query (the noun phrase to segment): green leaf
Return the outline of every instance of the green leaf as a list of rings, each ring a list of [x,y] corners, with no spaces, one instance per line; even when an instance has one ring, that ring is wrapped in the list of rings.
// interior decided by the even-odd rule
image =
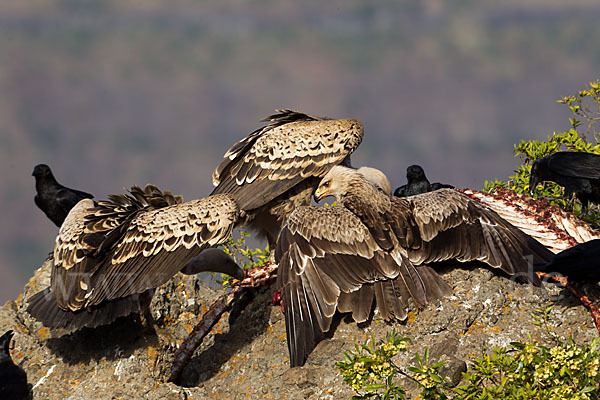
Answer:
[[[385,388],[387,386],[384,384],[368,384],[370,385],[365,385],[365,390],[372,392]]]

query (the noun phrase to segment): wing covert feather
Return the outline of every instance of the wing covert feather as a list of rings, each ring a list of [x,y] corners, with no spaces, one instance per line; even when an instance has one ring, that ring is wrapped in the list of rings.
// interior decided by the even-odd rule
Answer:
[[[254,209],[263,205],[285,192],[305,179],[312,177],[322,177],[333,166],[339,164],[356,149],[362,140],[363,128],[359,121],[352,119],[331,120],[286,110],[278,110],[281,112],[268,118],[272,123],[254,132],[234,145],[225,155],[225,160],[213,171],[213,182],[216,187],[211,194],[228,193],[234,196],[240,207],[245,210]]]
[[[552,253],[542,245],[500,217],[496,213],[452,189],[441,189],[436,191],[405,198],[393,198],[392,213],[395,218],[394,231],[399,240],[400,246],[404,248],[412,262],[417,265],[454,259],[461,261],[479,261],[484,262],[495,268],[500,268],[508,274],[525,274],[532,283],[539,284],[537,277],[529,272],[531,259],[536,264],[549,259]]]
[[[379,247],[367,229],[354,214],[342,207],[307,207],[298,207],[291,215],[279,238],[274,258],[279,264],[277,286],[282,292],[291,362],[292,366],[303,364],[306,356],[330,327],[332,317],[341,302],[341,310],[350,310],[357,321],[365,321],[369,316],[374,297],[377,296],[377,306],[386,319],[406,317],[405,307],[411,296],[419,306],[426,302],[425,289],[416,269],[407,258],[398,253],[394,257]],[[374,287],[381,281],[394,282]],[[398,285],[404,287],[396,289]]]
[[[149,204],[120,214],[115,211],[119,218],[105,218],[110,214],[108,205],[91,209],[87,215],[79,216],[71,231],[60,232],[55,249],[56,262],[53,271],[52,287],[60,307],[74,311],[110,300],[146,291],[164,283],[205,248],[215,246],[228,238],[239,217],[239,208],[229,195],[217,195],[184,203],[178,203],[176,197],[168,201],[175,204],[161,203],[161,207],[153,207]],[[101,235],[96,247],[88,245],[84,239],[94,235]],[[112,203],[114,210],[118,209],[119,199]]]

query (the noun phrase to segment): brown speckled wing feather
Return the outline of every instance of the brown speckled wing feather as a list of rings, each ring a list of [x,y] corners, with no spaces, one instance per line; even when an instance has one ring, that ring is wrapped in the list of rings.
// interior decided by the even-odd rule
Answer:
[[[307,178],[324,176],[331,167],[340,163],[359,146],[363,135],[363,127],[359,121],[352,119],[331,120],[307,115],[289,110],[279,110],[278,114],[268,117],[270,124],[254,132],[234,145],[225,155],[225,160],[213,171],[213,183],[216,187],[212,194],[229,193],[235,198],[241,209],[248,210],[257,208],[267,203]]]
[[[529,274],[528,270],[531,262],[541,262],[551,256],[550,252],[542,245],[500,217],[493,211],[488,209],[458,192],[451,189],[443,189],[407,198],[393,198],[391,215],[395,218],[394,229],[400,244],[407,252],[409,257],[414,264],[421,264],[452,259],[463,261],[482,261],[511,275],[520,274],[535,284],[539,283],[535,274]]]
[[[56,261],[52,279],[52,290],[60,307],[74,311],[101,303],[105,301],[140,293],[163,284],[205,248],[217,245],[228,238],[239,217],[239,210],[234,200],[228,195],[217,195],[184,203],[178,202],[176,198],[163,202],[143,202],[132,207],[123,197],[113,197],[112,202],[103,202],[82,219],[78,218],[69,230],[60,233],[55,250]]]
[[[394,283],[377,286],[377,304],[385,319],[406,317],[404,307],[408,297],[402,303],[397,297],[404,293],[416,297],[419,304],[425,302],[425,290],[415,267],[399,253],[392,255],[380,248],[365,225],[354,215],[343,207],[299,207],[293,212],[281,233],[274,257],[279,264],[277,286],[281,289],[285,313],[288,343],[292,367],[303,364],[306,356],[323,337],[323,332],[328,331],[341,295],[343,302],[342,307],[344,311],[352,311],[355,320],[362,321],[367,319],[371,309],[374,291],[363,286],[377,282],[394,280]],[[404,286],[403,290],[396,290],[395,285]]]

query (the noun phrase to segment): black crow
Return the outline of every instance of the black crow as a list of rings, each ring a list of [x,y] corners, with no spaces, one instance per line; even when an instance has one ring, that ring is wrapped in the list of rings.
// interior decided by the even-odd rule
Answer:
[[[541,158],[535,161],[532,166],[529,184],[530,193],[533,193],[538,184],[545,181],[552,181],[564,187],[564,198],[569,199],[573,193],[582,204],[582,213],[586,214],[589,201],[600,202],[600,155],[591,153],[581,152],[558,152]]]
[[[0,337],[0,398],[5,399],[12,399],[17,400],[30,398],[30,387],[27,382],[27,376],[24,370],[15,364],[10,356],[9,347],[10,342],[13,335],[13,330],[9,330]]]
[[[45,213],[47,217],[59,227],[61,226],[70,210],[81,200],[85,198],[93,198],[94,196],[88,193],[65,187],[57,182],[49,166],[43,164],[39,164],[34,167],[32,175],[35,177],[37,194],[34,199],[36,205]]]
[[[405,185],[398,187],[394,192],[394,196],[399,197],[406,197],[424,193],[444,188],[454,188],[454,186],[437,182],[431,184],[426,177],[422,167],[418,165],[412,165],[407,168],[407,173],[406,175],[408,183]]]
[[[600,239],[595,239],[567,249],[555,254],[548,263],[536,268],[537,271],[549,273],[556,272],[568,277],[571,280],[591,283],[600,281]]]

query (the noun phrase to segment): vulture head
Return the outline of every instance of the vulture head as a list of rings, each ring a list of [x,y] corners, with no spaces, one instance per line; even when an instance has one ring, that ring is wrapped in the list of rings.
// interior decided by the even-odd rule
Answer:
[[[198,273],[207,271],[224,273],[233,277],[239,280],[243,280],[245,276],[244,271],[230,256],[220,249],[216,248],[208,248],[204,250],[190,262],[181,270],[182,273],[188,275],[193,275]]]
[[[327,196],[332,196],[336,198],[339,203],[347,194],[352,192],[358,187],[364,188],[367,187],[367,191],[372,190],[375,192],[381,192],[377,177],[386,176],[380,171],[376,174],[368,174],[368,176],[355,169],[337,165],[330,170],[322,179],[314,194],[314,198],[317,202]]]
[[[391,185],[388,179],[384,173],[376,168],[368,167],[362,167],[358,168],[358,172],[368,181],[374,185],[378,190],[387,195],[390,196],[392,195],[392,190]]]
[[[537,186],[544,181],[547,180],[546,171],[547,171],[546,162],[546,158],[541,159],[537,160],[533,163],[531,170],[529,182],[529,193],[532,194]]]

